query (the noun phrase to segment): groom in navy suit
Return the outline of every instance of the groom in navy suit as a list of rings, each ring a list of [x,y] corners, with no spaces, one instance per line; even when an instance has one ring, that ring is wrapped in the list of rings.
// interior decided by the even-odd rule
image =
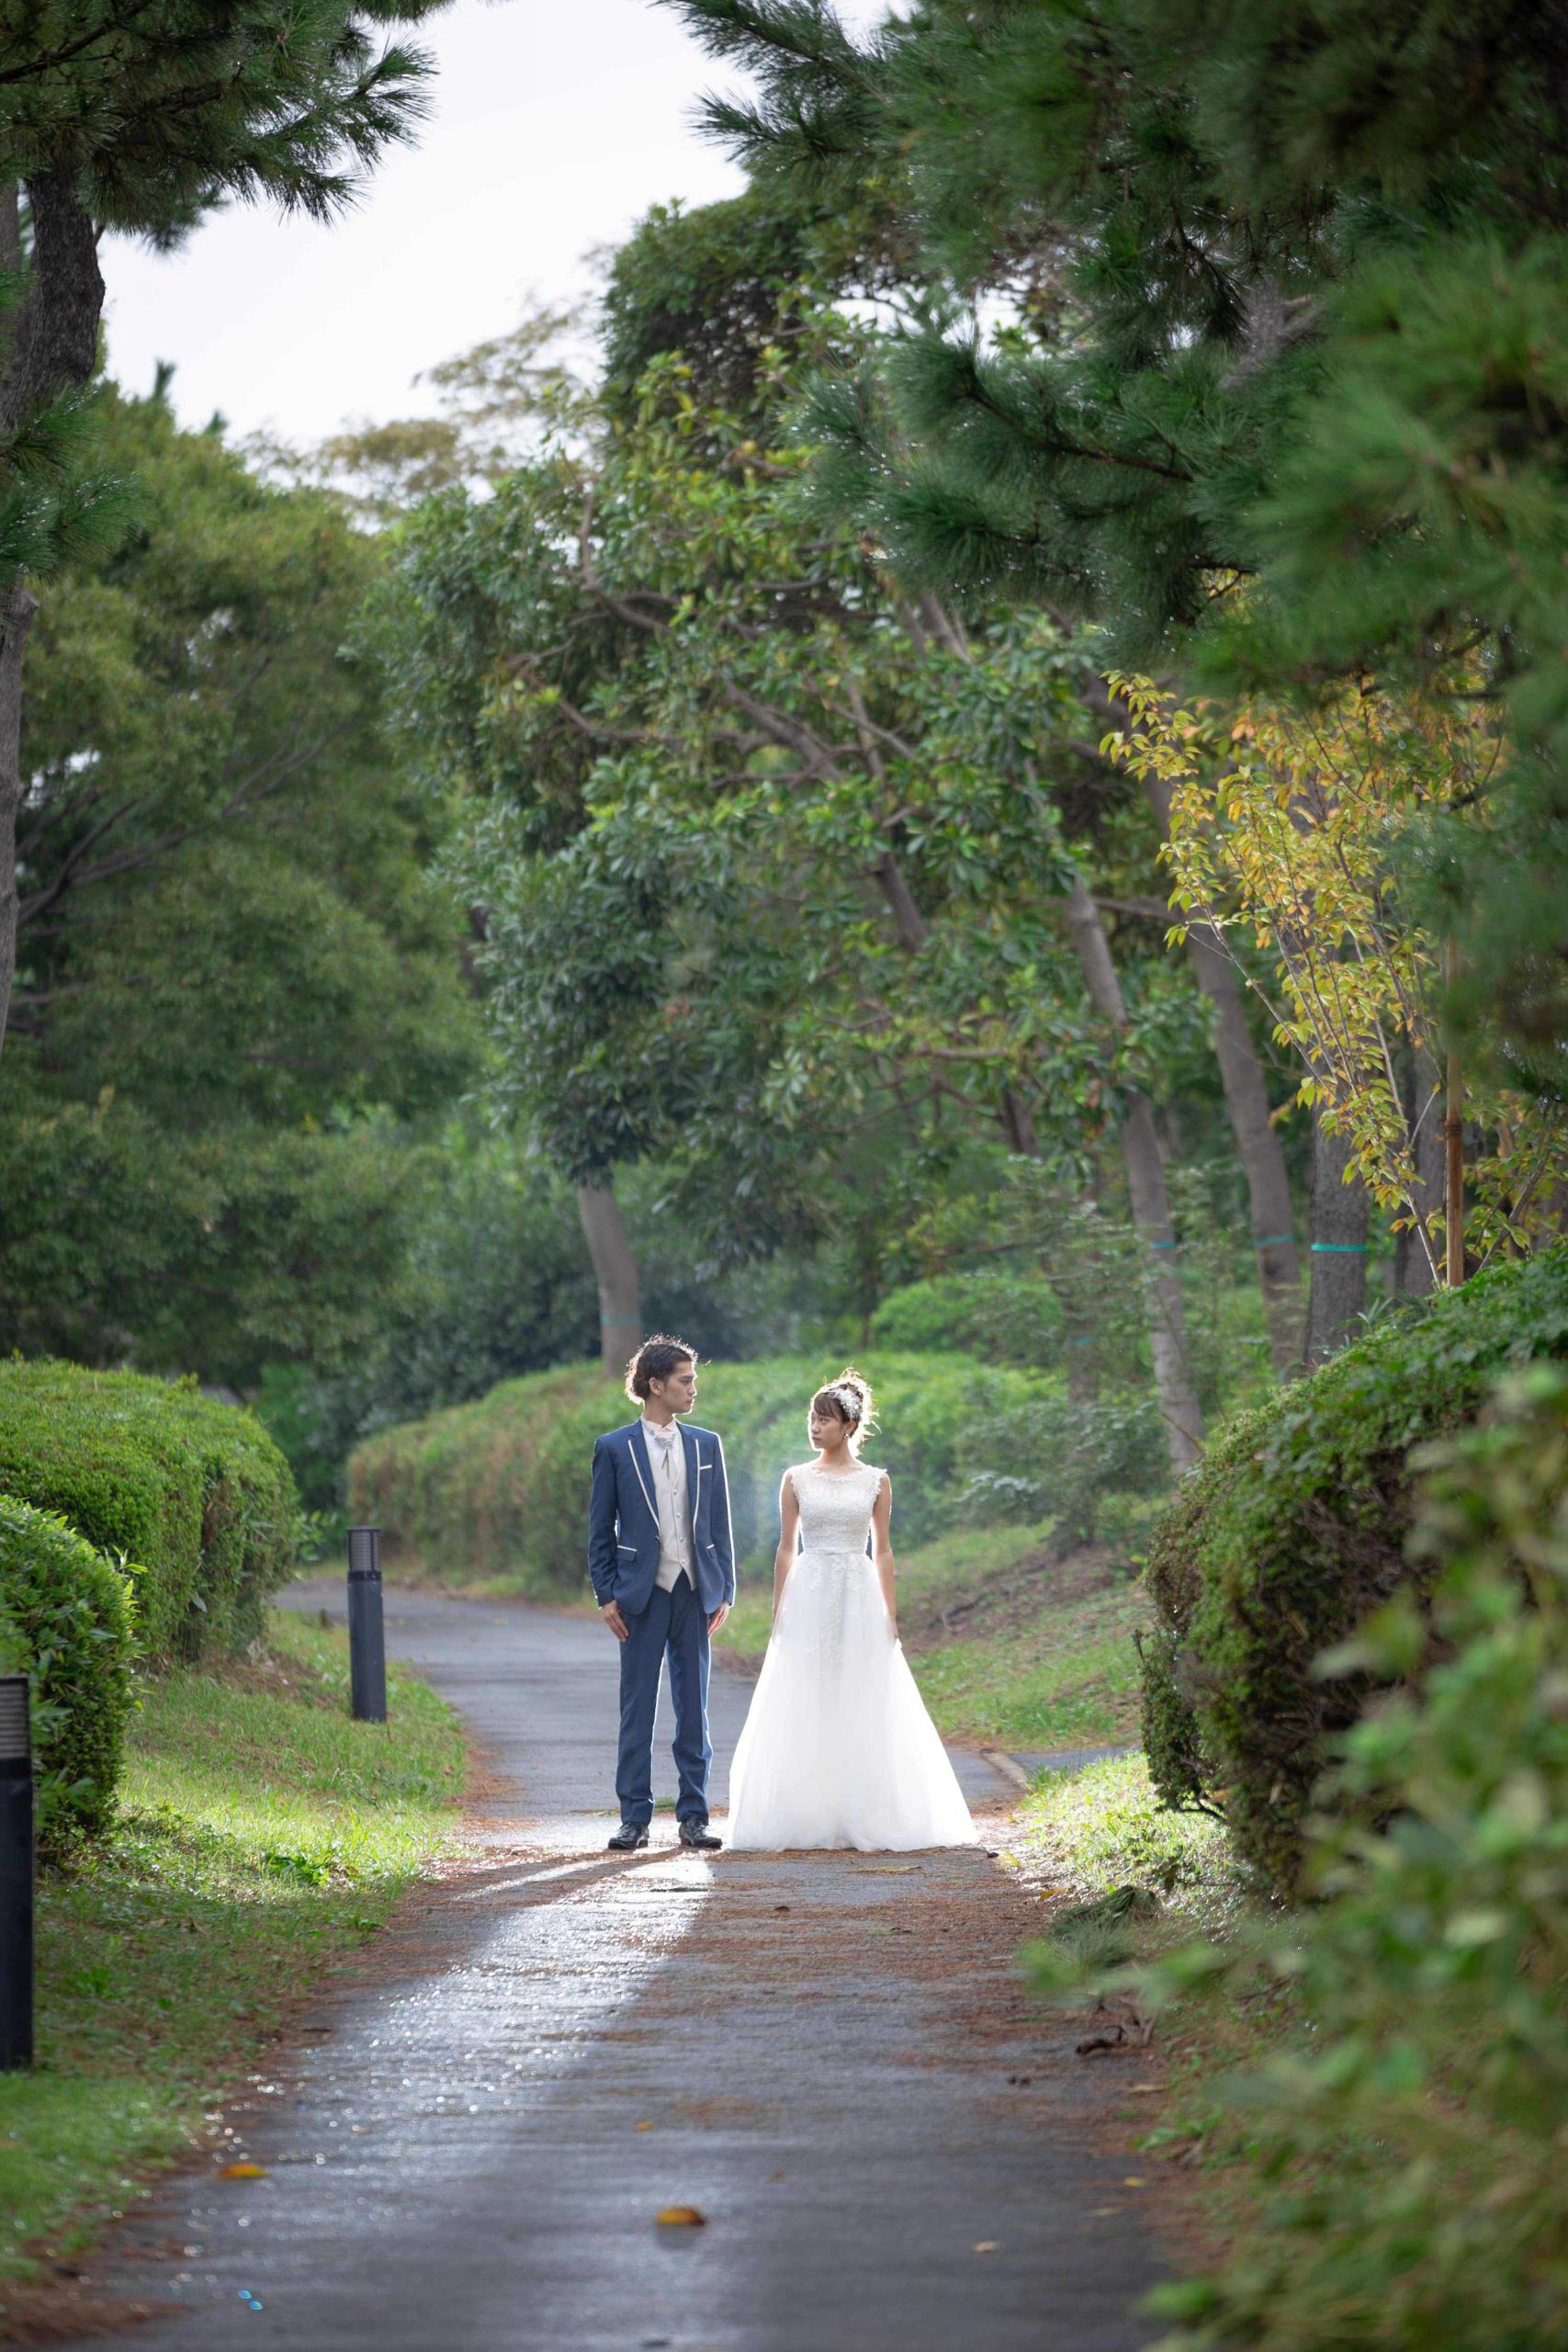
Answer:
[[[626,1386],[641,1417],[595,1441],[592,1463],[588,1570],[603,1616],[621,1645],[619,1744],[615,1783],[622,1825],[607,1843],[612,1850],[630,1851],[647,1844],[652,1812],[652,1744],[661,1663],[667,1655],[675,1720],[673,1752],[679,1776],[678,1821],[682,1846],[712,1849],[722,1842],[708,1831],[707,1781],[712,1755],[707,1725],[709,1643],[735,1600],[735,1574],[728,1499],[722,1447],[716,1434],[684,1422],[696,1399],[695,1351],[661,1334],[644,1342],[628,1364]]]

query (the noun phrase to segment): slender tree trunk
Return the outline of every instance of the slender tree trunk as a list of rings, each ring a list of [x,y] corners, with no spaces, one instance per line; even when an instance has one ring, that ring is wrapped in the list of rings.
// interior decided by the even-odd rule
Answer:
[[[1213,1038],[1234,1138],[1248,1187],[1249,1218],[1273,1366],[1277,1378],[1287,1379],[1300,1369],[1303,1348],[1303,1304],[1300,1258],[1293,1228],[1293,1206],[1282,1146],[1272,1121],[1264,1074],[1252,1044],[1235,967],[1209,925],[1195,925],[1188,933],[1189,951],[1200,986],[1214,1010]]]
[[[25,640],[38,601],[19,584],[0,597],[0,1045],[4,1041],[14,979],[17,949],[18,901],[16,846],[17,815],[21,794],[20,747],[22,666]]]
[[[1293,1207],[1282,1146],[1272,1122],[1264,1073],[1252,1043],[1235,967],[1210,924],[1192,924],[1187,933],[1188,947],[1199,986],[1214,1011],[1213,1039],[1236,1149],[1248,1185],[1250,1222],[1274,1372],[1280,1380],[1292,1376],[1301,1368],[1303,1347],[1301,1268],[1293,1227]],[[1145,792],[1164,839],[1169,838],[1169,788],[1161,778],[1145,778]]]
[[[1359,1178],[1345,1181],[1351,1156],[1348,1137],[1326,1132],[1319,1109],[1314,1106],[1312,1203],[1312,1250],[1306,1352],[1309,1368],[1325,1362],[1357,1334],[1359,1319],[1365,1308],[1369,1204],[1367,1191]]]
[[[1394,1286],[1397,1295],[1412,1298],[1427,1296],[1435,1286],[1431,1220],[1442,1212],[1444,1189],[1444,1133],[1436,1060],[1428,1052],[1416,1051],[1407,1056],[1401,1075],[1407,1125],[1414,1133],[1413,1152],[1416,1178],[1414,1204],[1427,1225],[1427,1247],[1414,1229],[1404,1229],[1395,1238]]]
[[[4,366],[0,370],[0,435],[10,435],[37,417],[65,388],[88,382],[95,365],[104,287],[96,261],[96,231],[66,176],[47,176],[28,184],[33,243],[27,292],[10,318]],[[17,925],[16,828],[20,798],[22,667],[26,638],[38,602],[20,579],[0,589],[0,1049],[4,1044],[15,975]],[[16,273],[22,266],[18,185],[0,181],[0,272]]]
[[[596,1278],[600,1304],[601,1364],[606,1374],[618,1374],[634,1351],[641,1329],[639,1267],[631,1249],[611,1178],[579,1184],[577,1191],[579,1215]]]
[[[1151,1351],[1171,1467],[1179,1476],[1200,1457],[1203,1434],[1202,1419],[1190,1373],[1177,1246],[1172,1229],[1164,1163],[1150,1102],[1139,1088],[1124,1087],[1125,1110],[1121,1130],[1123,1159],[1134,1218],[1150,1253],[1146,1279]],[[1080,878],[1076,876],[1066,902],[1067,924],[1092,1004],[1103,1021],[1119,1032],[1128,1025],[1125,1006],[1099,911]]]
[[[1463,1075],[1457,1046],[1450,1041],[1446,1056],[1444,1137],[1445,1145],[1444,1193],[1446,1283],[1450,1288],[1461,1287],[1466,1279],[1464,1146],[1463,1128]],[[1450,994],[1458,981],[1458,955],[1451,940],[1445,952],[1445,976]]]

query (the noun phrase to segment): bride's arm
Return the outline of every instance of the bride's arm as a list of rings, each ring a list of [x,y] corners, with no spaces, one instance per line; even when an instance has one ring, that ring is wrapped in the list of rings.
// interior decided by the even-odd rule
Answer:
[[[776,1621],[784,1586],[795,1555],[799,1514],[799,1508],[791,1473],[787,1468],[783,1476],[780,1494],[781,1534],[775,1555],[773,1618]]]
[[[896,1572],[890,1537],[891,1487],[889,1476],[884,1472],[872,1514],[874,1559],[894,1636],[897,1634],[896,1598]]]

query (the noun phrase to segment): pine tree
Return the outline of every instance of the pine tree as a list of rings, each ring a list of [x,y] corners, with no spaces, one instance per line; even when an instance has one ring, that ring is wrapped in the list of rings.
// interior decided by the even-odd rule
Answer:
[[[37,601],[28,582],[83,555],[114,524],[111,487],[93,472],[91,421],[82,398],[96,367],[103,290],[96,244],[107,230],[175,247],[213,207],[235,198],[332,218],[389,142],[407,137],[421,114],[429,59],[383,31],[433,14],[442,0],[11,0],[0,15],[0,1041],[4,1035],[16,952],[17,891],[15,853],[23,649]]]
[[[750,71],[755,100],[710,103],[710,120],[755,175],[873,200],[923,260],[931,293],[917,328],[891,342],[869,377],[825,395],[815,422],[834,437],[836,475],[903,568],[944,591],[1010,589],[1100,620],[1122,661],[1278,693],[1372,669],[1386,678],[1459,672],[1506,703],[1512,743],[1483,811],[1438,830],[1424,846],[1445,924],[1461,937],[1471,1012],[1498,1017],[1508,1053],[1552,1091],[1564,1083],[1568,996],[1568,10],[1562,0],[1397,0],[1375,11],[1346,0],[926,0],[861,44],[819,0],[673,0],[713,52]],[[1017,298],[1021,324],[989,343],[974,331],[974,299],[1005,288]]]

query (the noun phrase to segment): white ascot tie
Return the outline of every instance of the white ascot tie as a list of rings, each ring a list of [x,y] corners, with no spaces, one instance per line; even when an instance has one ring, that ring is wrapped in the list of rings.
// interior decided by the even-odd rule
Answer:
[[[644,1419],[642,1424],[653,1471],[655,1499],[660,1534],[660,1559],[655,1579],[661,1589],[673,1590],[683,1574],[694,1589],[685,1459],[678,1427],[672,1423],[661,1428]]]

